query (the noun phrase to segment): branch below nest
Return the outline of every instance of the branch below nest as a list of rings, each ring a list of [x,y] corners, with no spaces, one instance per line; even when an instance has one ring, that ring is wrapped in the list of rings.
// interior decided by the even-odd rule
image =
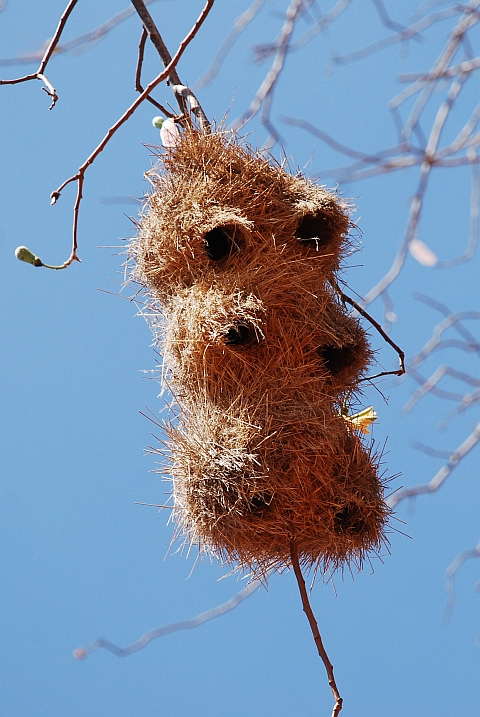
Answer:
[[[292,540],[290,544],[290,551],[292,564],[302,600],[303,608],[309,622],[310,626],[319,655],[323,662],[327,673],[328,680],[335,702],[332,714],[332,717],[337,717],[341,710],[343,705],[343,700],[338,690],[334,676],[334,668],[327,655],[319,630],[318,625],[311,607],[308,596],[304,579],[301,570],[299,560],[297,544]]]

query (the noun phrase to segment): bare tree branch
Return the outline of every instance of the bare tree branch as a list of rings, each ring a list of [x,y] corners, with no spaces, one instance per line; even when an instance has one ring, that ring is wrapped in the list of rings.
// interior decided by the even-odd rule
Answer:
[[[141,83],[141,73],[143,64],[145,45],[148,34],[144,27],[139,43],[139,47],[137,65],[135,79],[135,89],[141,94],[144,90]],[[172,113],[151,97],[147,95],[146,99],[156,107],[168,117],[174,117],[173,113]]]
[[[475,446],[480,440],[480,423],[478,423],[475,429],[467,438],[450,456],[448,461],[436,474],[429,483],[421,484],[408,488],[404,488],[390,496],[386,504],[391,508],[395,507],[398,503],[407,498],[413,498],[419,495],[427,493],[432,493],[438,490],[458,464]]]
[[[463,62],[445,69],[442,73],[434,73],[430,72],[424,73],[412,73],[400,75],[397,80],[400,82],[414,82],[418,80],[426,82],[439,79],[445,79],[453,77],[459,74],[467,74],[479,68],[480,66],[480,57],[475,58]]]
[[[477,162],[471,162],[471,169],[472,174],[471,187],[470,214],[470,235],[467,247],[464,253],[451,259],[436,263],[438,268],[447,269],[469,261],[474,255],[478,244],[479,230],[480,183],[480,174]]]
[[[387,47],[413,38],[431,26],[451,17],[457,16],[461,11],[457,6],[433,14],[393,35],[387,37],[373,43],[359,50],[354,51],[344,55],[336,55],[332,60],[333,64],[342,65],[363,59]]]
[[[57,44],[54,51],[55,56],[74,50],[85,50],[89,49],[107,35],[111,30],[134,14],[135,10],[131,5],[126,8],[89,32],[62,43]],[[40,61],[44,54],[44,47],[38,51],[29,54],[25,54],[12,58],[8,58],[0,59],[0,66],[15,66],[25,64],[29,64]],[[152,4],[158,0],[145,0],[145,4]]]
[[[58,96],[53,86],[44,74],[47,65],[58,43],[66,23],[78,0],[70,0],[60,19],[54,35],[44,53],[37,72],[18,78],[11,80],[0,80],[0,85],[11,84],[15,84],[35,79],[39,79],[44,82],[46,88],[42,88],[53,99],[49,109],[53,108],[58,100]]]
[[[248,109],[238,118],[233,122],[232,127],[238,129],[248,122],[255,116],[266,99],[274,90],[275,85],[283,68],[289,45],[296,21],[301,13],[304,11],[304,4],[305,0],[291,0],[285,15],[285,21],[278,37],[275,43],[277,49],[275,55],[272,65],[265,78],[258,89]],[[261,119],[265,123],[266,117]]]
[[[217,74],[225,58],[239,36],[242,32],[255,17],[264,4],[266,0],[254,0],[247,10],[236,18],[232,30],[222,44],[208,70],[196,83],[194,89],[197,92],[210,83]]]
[[[335,701],[332,717],[336,717],[342,709],[343,704],[343,700],[338,690],[335,679],[333,666],[329,659],[322,640],[317,623],[309,601],[304,579],[301,570],[299,561],[298,548],[294,540],[292,540],[290,546],[290,551],[292,564],[302,600],[303,610],[307,617],[317,648],[318,653],[322,660],[326,670],[329,684]]]
[[[361,306],[355,301],[348,296],[335,284],[335,287],[343,301],[349,304],[353,307],[365,318],[371,323],[384,339],[397,353],[399,357],[400,369],[393,371],[385,371],[370,377],[360,379],[360,381],[370,381],[381,376],[392,375],[402,376],[405,372],[405,355],[402,349],[396,344],[393,341],[374,318]]]
[[[446,589],[447,601],[445,612],[445,622],[448,622],[451,618],[456,603],[455,584],[455,578],[458,571],[467,560],[480,557],[480,541],[475,548],[462,551],[449,566],[446,571],[445,588]]]
[[[443,399],[459,402],[464,398],[464,394],[451,392],[437,389],[437,385],[444,376],[449,376],[459,379],[477,386],[480,385],[480,380],[458,371],[446,365],[441,365],[435,371],[427,380],[415,371],[411,370],[407,372],[420,384],[420,388],[411,397],[404,407],[403,412],[408,414],[427,393],[432,393]]]
[[[247,586],[228,601],[202,613],[191,619],[172,623],[163,627],[152,630],[146,633],[140,638],[126,647],[122,648],[115,644],[103,638],[99,638],[87,646],[75,649],[73,655],[78,659],[84,659],[93,652],[99,649],[104,649],[119,657],[127,657],[144,648],[152,641],[176,631],[192,629],[201,625],[206,622],[229,612],[235,608],[242,602],[256,591],[261,586],[262,581],[258,579],[254,579]]]
[[[378,14],[380,19],[384,26],[390,29],[402,32],[406,29],[404,25],[391,20],[389,15],[382,0],[372,0],[374,6]]]
[[[300,49],[318,34],[322,32],[334,22],[346,9],[350,5],[352,0],[338,0],[329,12],[319,19],[317,23],[306,32],[295,42],[291,44],[291,50],[295,51]]]
[[[87,159],[80,167],[77,173],[66,180],[51,195],[51,203],[55,204],[64,188],[72,182],[77,182],[77,195],[74,207],[73,234],[71,255],[60,268],[65,268],[75,261],[79,261],[77,254],[78,240],[78,222],[85,172],[103,150],[117,130],[132,116],[135,111],[149,95],[156,86],[170,76],[172,70],[178,63],[185,50],[196,35],[209,13],[215,0],[207,0],[205,5],[197,20],[187,35],[181,43],[175,55],[167,67],[150,83],[110,129],[99,144]]]
[[[169,66],[172,60],[171,56],[143,0],[130,0],[140,18],[145,29],[151,41],[158,53],[165,67]],[[187,118],[189,117],[185,99],[180,95],[174,93],[180,110],[180,114]],[[168,81],[172,87],[182,84],[175,67],[173,67],[168,77]]]
[[[190,116],[187,109],[186,100],[188,99],[192,112],[198,117],[203,131],[210,132],[210,124],[198,100],[190,89],[182,84],[174,66],[168,78],[168,82],[171,86],[179,106],[181,116],[188,123],[190,123]],[[150,39],[154,45],[165,67],[169,66],[171,62],[171,56],[143,0],[131,0],[141,19]]]

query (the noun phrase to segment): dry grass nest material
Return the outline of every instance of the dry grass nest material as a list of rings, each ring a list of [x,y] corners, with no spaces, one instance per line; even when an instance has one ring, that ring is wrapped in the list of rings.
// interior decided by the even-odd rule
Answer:
[[[296,541],[302,564],[332,570],[352,561],[360,565],[367,552],[381,549],[389,511],[383,499],[384,484],[379,476],[378,459],[340,414],[340,408],[365,375],[373,356],[364,329],[339,300],[334,280],[348,247],[349,212],[347,204],[336,195],[258,154],[231,134],[219,132],[207,135],[187,130],[177,146],[159,154],[160,163],[149,175],[153,187],[129,250],[135,262],[131,277],[145,288],[150,298],[149,317],[166,366],[165,375],[180,409],[180,417],[168,431],[177,533],[225,560],[261,573],[290,564],[290,540]]]

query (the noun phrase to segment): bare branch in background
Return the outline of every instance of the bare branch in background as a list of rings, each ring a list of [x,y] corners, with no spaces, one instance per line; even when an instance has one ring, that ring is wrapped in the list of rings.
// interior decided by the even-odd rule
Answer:
[[[477,149],[480,144],[480,134],[477,130],[480,119],[480,106],[476,107],[454,140],[445,146],[440,146],[443,130],[462,89],[480,65],[478,58],[470,58],[467,62],[452,64],[458,50],[480,18],[479,0],[471,0],[468,4],[446,9],[431,15],[368,48],[344,57],[342,61],[358,60],[392,43],[407,39],[451,17],[456,17],[456,22],[430,72],[406,78],[412,80],[410,86],[395,97],[390,104],[399,139],[398,145],[372,153],[352,149],[303,119],[284,117],[283,121],[290,125],[294,125],[314,135],[333,149],[354,161],[348,166],[322,172],[322,177],[334,176],[338,182],[349,183],[419,166],[419,174],[416,189],[410,204],[409,216],[402,242],[390,269],[365,296],[362,306],[367,306],[378,298],[383,299],[386,328],[391,324],[390,317],[394,317],[393,306],[387,292],[392,283],[397,279],[404,266],[409,253],[420,263],[441,269],[448,268],[470,260],[474,255],[478,243],[480,186]],[[432,170],[463,165],[471,166],[470,237],[465,251],[452,259],[440,260],[419,238],[421,216]],[[411,141],[415,133],[422,137],[420,119],[430,105],[439,82],[449,76],[450,85],[446,96],[437,109],[428,138],[424,139],[420,147]],[[401,120],[399,111],[404,102],[419,94],[405,121]],[[384,9],[383,3],[374,2],[381,14]]]
[[[412,447],[432,457],[439,458],[444,460],[448,460],[450,456],[450,451],[438,449],[432,447],[422,443],[416,441],[412,443]]]
[[[384,38],[369,45],[359,50],[343,55],[335,55],[332,60],[332,64],[342,65],[357,61],[365,58],[380,51],[389,46],[407,41],[416,37],[423,31],[434,25],[442,21],[458,15],[462,11],[457,6],[433,14],[391,36]]]
[[[266,0],[255,0],[246,11],[236,18],[233,28],[221,46],[214,58],[214,59],[206,73],[197,81],[194,88],[196,92],[200,91],[204,87],[210,83],[218,73],[221,66],[228,53],[242,32],[255,17],[264,4]]]
[[[467,560],[480,557],[480,541],[475,548],[462,551],[449,566],[446,571],[445,587],[447,598],[447,602],[445,612],[445,622],[448,622],[451,618],[456,603],[455,584],[455,579],[456,575],[459,570]]]
[[[57,44],[54,52],[55,56],[75,50],[79,51],[86,51],[90,49],[101,40],[113,29],[122,22],[135,14],[135,10],[130,4],[127,8],[113,16],[90,32],[83,34],[65,42]],[[24,64],[31,64],[40,61],[44,54],[44,48],[33,53],[23,54],[13,58],[6,58],[0,59],[0,66],[16,66]],[[145,0],[145,4],[152,4],[159,0]]]
[[[277,81],[283,68],[292,34],[297,20],[304,10],[305,4],[304,0],[291,0],[285,15],[285,20],[282,28],[275,42],[276,51],[272,65],[265,78],[258,89],[248,109],[236,120],[232,124],[233,129],[238,129],[243,126],[255,116],[265,101],[270,97],[274,90]],[[268,122],[268,114],[261,117],[264,124]],[[307,8],[310,3],[310,1],[306,3]]]
[[[434,353],[446,349],[457,349],[467,354],[473,354],[480,358],[480,343],[472,333],[462,323],[467,320],[480,321],[480,311],[451,312],[447,306],[421,294],[415,294],[416,298],[445,316],[434,328],[432,336],[423,347],[408,363],[407,373],[420,385],[403,408],[405,413],[410,412],[427,394],[433,394],[444,400],[453,401],[456,405],[440,423],[440,428],[445,428],[449,419],[480,402],[480,378],[457,368],[440,363],[427,379],[419,373],[419,369]],[[392,507],[405,498],[410,498],[423,493],[430,493],[437,490],[467,453],[473,449],[480,439],[480,423],[455,451],[446,456],[445,450],[440,450],[417,443],[416,447],[431,456],[448,458],[447,462],[428,484],[419,485],[399,491],[391,497],[389,503]],[[473,391],[458,391],[446,390],[439,384],[447,377],[474,389]],[[451,339],[444,336],[452,328],[459,338]]]
[[[448,461],[436,474],[429,483],[416,485],[409,488],[404,488],[392,494],[387,501],[387,505],[392,509],[399,503],[407,498],[414,498],[419,495],[437,491],[464,457],[471,451],[480,440],[480,423],[478,423],[475,429],[467,438],[450,456]]]
[[[479,217],[480,195],[480,177],[478,163],[473,161],[470,166],[472,175],[471,184],[470,217],[470,235],[467,247],[464,253],[451,259],[437,262],[437,267],[443,269],[448,269],[471,260],[475,254],[478,243],[479,231]]]
[[[414,393],[403,409],[404,413],[408,413],[415,407],[419,400],[429,393],[431,393],[443,399],[458,402],[464,398],[464,394],[455,392],[438,389],[437,385],[444,376],[450,376],[475,386],[480,386],[480,380],[445,365],[440,365],[427,380],[416,371],[412,370],[408,372],[421,387]]]
[[[126,647],[122,648],[115,644],[103,638],[99,638],[85,647],[75,649],[73,655],[78,659],[84,659],[93,652],[99,649],[104,649],[119,657],[127,657],[142,649],[154,640],[174,632],[188,629],[192,629],[201,625],[206,622],[229,612],[235,608],[242,602],[256,591],[262,584],[262,580],[254,579],[247,586],[228,601],[202,613],[192,619],[171,623],[163,627],[152,630],[146,633],[140,638]]]
[[[406,29],[405,26],[392,20],[389,15],[382,0],[372,0],[374,6],[383,25],[389,29],[397,31],[402,32]]]
[[[352,0],[338,0],[329,12],[319,19],[316,24],[301,36],[298,40],[291,44],[291,50],[294,51],[299,50],[318,34],[321,33],[331,25],[346,9],[350,5]]]

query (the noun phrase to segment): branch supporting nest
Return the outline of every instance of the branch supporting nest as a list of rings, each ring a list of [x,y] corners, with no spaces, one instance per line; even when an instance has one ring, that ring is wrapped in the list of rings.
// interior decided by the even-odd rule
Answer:
[[[299,561],[298,548],[296,543],[293,539],[291,542],[291,559],[293,568],[299,589],[302,601],[303,609],[307,617],[319,655],[322,660],[326,670],[329,684],[335,701],[335,704],[332,713],[332,717],[336,717],[342,709],[343,701],[336,684],[333,666],[329,659],[320,634],[317,622],[310,604],[304,579],[301,570]]]
[[[103,139],[81,166],[76,174],[64,181],[51,195],[51,205],[55,204],[60,197],[63,190],[70,183],[77,182],[77,195],[74,208],[72,250],[70,256],[60,268],[65,268],[75,261],[80,261],[77,256],[78,234],[78,220],[85,172],[103,150],[117,130],[129,119],[140,105],[161,82],[171,77],[174,70],[185,50],[195,36],[211,10],[214,0],[206,0],[206,3],[196,22],[179,46],[175,55],[160,74],[149,83],[139,96],[108,131]],[[193,93],[186,93],[193,110]],[[139,59],[137,67],[137,77],[139,77],[138,64],[141,71],[141,53],[139,53]]]
[[[187,100],[193,113],[199,120],[203,132],[210,132],[210,124],[198,100],[189,88],[183,85],[178,74],[175,66],[169,71],[168,80],[179,106],[181,116],[187,123],[191,123],[187,105]],[[171,66],[172,58],[143,0],[130,0],[142,22],[144,29],[158,53],[163,63],[165,68]],[[141,66],[143,59],[143,48],[145,43],[142,34],[142,39],[140,43],[136,82],[136,88],[141,92],[140,76]]]

